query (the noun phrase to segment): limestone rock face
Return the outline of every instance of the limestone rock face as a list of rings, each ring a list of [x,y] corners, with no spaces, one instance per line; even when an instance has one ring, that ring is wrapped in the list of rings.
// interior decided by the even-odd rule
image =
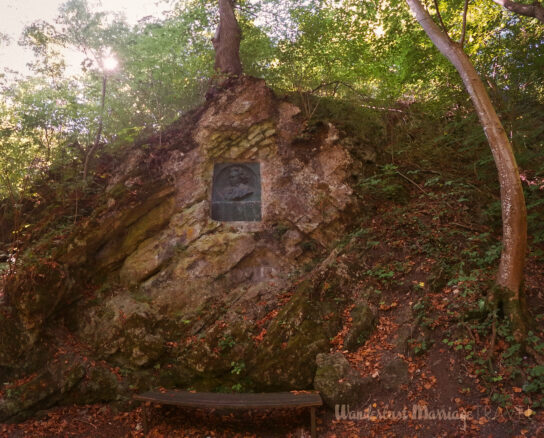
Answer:
[[[122,284],[139,288],[156,304],[178,312],[194,309],[222,290],[231,293],[244,289],[260,288],[263,283],[275,282],[275,289],[285,285],[285,278],[298,263],[304,243],[331,246],[331,237],[343,229],[343,217],[351,202],[352,190],[347,183],[352,160],[348,152],[337,142],[338,136],[334,126],[327,127],[328,135],[321,143],[317,142],[303,156],[289,140],[302,132],[304,126],[298,118],[299,109],[285,102],[279,103],[262,81],[249,80],[219,95],[202,114],[192,135],[197,147],[185,154],[174,149],[163,161],[161,171],[175,188],[175,192],[129,226],[120,243],[108,243],[97,256],[106,265],[120,263],[119,277]],[[220,162],[259,162],[262,188],[262,222],[217,222],[210,219],[210,202],[214,164]],[[124,172],[132,173],[130,165]]]
[[[118,276],[122,285],[135,288],[148,299],[153,307],[164,309],[167,314],[178,313],[191,320],[212,301],[228,302],[241,294],[249,296],[265,291],[270,295],[288,285],[287,277],[305,260],[303,254],[306,248],[313,246],[331,247],[332,237],[343,230],[346,214],[352,201],[352,188],[347,184],[352,162],[349,152],[340,145],[334,125],[325,126],[326,136],[313,143],[309,151],[293,143],[293,139],[303,131],[305,125],[297,118],[300,110],[291,104],[279,102],[262,81],[247,79],[243,83],[218,95],[202,113],[191,135],[196,147],[184,154],[174,148],[162,162],[160,171],[174,188],[174,192],[135,221],[114,244],[108,242],[98,255],[103,264],[111,267],[116,261],[120,267]],[[210,219],[210,204],[214,164],[222,162],[259,162],[262,188],[262,222],[220,222]],[[129,164],[124,170],[128,175],[135,172]]]
[[[33,330],[21,348],[30,349],[39,336],[55,327],[55,317],[62,307],[67,328],[95,359],[124,370],[129,386],[144,389],[158,384],[214,390],[267,389],[302,389],[311,387],[316,367],[315,356],[329,350],[329,342],[341,327],[342,302],[350,292],[341,286],[348,281],[330,266],[317,270],[315,260],[325,258],[357,213],[357,204],[349,180],[357,166],[333,124],[325,123],[308,129],[297,107],[276,97],[263,81],[244,77],[222,90],[164,134],[159,145],[152,138],[131,148],[109,180],[99,205],[81,221],[64,243],[51,251],[55,276],[45,275],[43,284],[29,283],[23,294],[12,294],[12,305],[21,311],[12,326],[20,325]],[[260,163],[262,220],[251,222],[223,222],[210,219],[214,165],[221,163],[249,163]],[[88,402],[115,392],[111,378],[86,372],[87,378],[70,392],[72,399]],[[371,316],[361,309],[360,333],[371,330]],[[24,271],[11,280],[12,286],[26,284]],[[9,367],[8,354],[0,348],[1,365]]]

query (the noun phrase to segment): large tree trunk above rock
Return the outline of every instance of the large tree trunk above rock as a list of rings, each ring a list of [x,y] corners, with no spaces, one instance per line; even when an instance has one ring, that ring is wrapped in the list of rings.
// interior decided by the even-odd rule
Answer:
[[[220,23],[212,40],[215,51],[215,68],[218,72],[229,75],[239,75],[243,72],[240,60],[239,51],[241,36],[241,32],[234,13],[234,0],[219,0]]]

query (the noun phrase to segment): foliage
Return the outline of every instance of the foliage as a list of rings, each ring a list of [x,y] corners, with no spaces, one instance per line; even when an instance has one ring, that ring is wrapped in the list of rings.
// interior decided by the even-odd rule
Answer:
[[[27,27],[20,42],[33,49],[36,56],[32,64],[33,78],[4,75],[1,147],[4,152],[0,166],[4,181],[0,196],[8,196],[8,186],[17,191],[23,187],[23,180],[33,181],[51,166],[70,169],[68,179],[73,177],[73,163],[80,167],[98,129],[101,85],[105,56],[116,56],[119,65],[116,71],[109,72],[105,109],[107,115],[102,134],[103,152],[112,153],[142,133],[161,132],[170,123],[201,100],[213,76],[213,55],[210,41],[217,23],[217,4],[211,0],[178,1],[163,19],[147,17],[131,28],[118,16],[92,10],[85,0],[70,0],[62,6],[55,22],[38,21]],[[417,101],[445,113],[450,110],[459,123],[459,129],[444,134],[437,142],[461,141],[465,147],[482,136],[475,131],[474,138],[466,135],[473,128],[472,113],[465,109],[466,98],[451,66],[441,58],[410,15],[404,2],[397,0],[385,2],[359,2],[352,0],[299,0],[288,2],[265,0],[240,0],[237,11],[243,34],[241,56],[246,73],[263,77],[276,90],[345,98],[358,102],[364,107],[382,110],[395,106],[395,101],[411,105]],[[514,15],[490,2],[479,0],[470,4],[467,20],[466,49],[489,86],[494,100],[517,148],[534,151],[542,148],[541,118],[544,93],[541,80],[544,30],[536,21]],[[438,1],[440,12],[452,37],[458,38],[461,31],[462,0],[452,2]],[[80,54],[81,70],[75,76],[63,56],[66,47]]]

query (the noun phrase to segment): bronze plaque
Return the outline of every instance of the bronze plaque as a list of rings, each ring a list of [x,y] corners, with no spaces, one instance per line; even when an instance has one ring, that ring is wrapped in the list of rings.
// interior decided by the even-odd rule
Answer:
[[[214,169],[212,191],[212,219],[219,221],[261,221],[261,192],[260,163],[256,162],[250,163],[221,163],[215,164]]]

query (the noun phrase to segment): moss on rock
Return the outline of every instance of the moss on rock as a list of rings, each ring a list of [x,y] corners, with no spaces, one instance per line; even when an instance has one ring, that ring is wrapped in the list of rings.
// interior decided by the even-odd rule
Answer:
[[[344,345],[348,350],[353,351],[362,346],[369,338],[375,326],[376,320],[376,314],[367,303],[359,303],[351,311],[352,324],[350,329],[344,340]]]
[[[35,337],[32,332],[24,329],[19,321],[13,313],[7,311],[7,308],[0,312],[0,367],[5,367],[9,369],[20,368],[21,364],[21,357],[29,348],[34,343]],[[0,371],[0,376],[4,381],[4,377]]]
[[[327,351],[330,344],[330,340],[340,328],[341,322],[339,317],[325,318],[325,315],[340,315],[339,303],[331,297],[324,297],[320,294],[322,285],[315,286],[310,280],[301,282],[290,301],[281,311],[269,327],[264,343],[254,359],[254,365],[251,370],[250,377],[260,387],[270,389],[303,389],[311,386],[316,369],[315,360],[317,354]]]
[[[373,383],[371,377],[362,377],[352,368],[341,352],[333,353],[320,354],[316,357],[317,368],[314,381],[314,386],[321,394],[326,404],[333,409],[336,404],[350,404],[353,406],[363,401],[361,397],[369,393],[369,389]]]
[[[34,410],[46,408],[54,404],[63,396],[81,381],[85,374],[85,369],[79,360],[72,356],[66,355],[61,357],[58,361],[49,365],[49,367],[36,374],[32,375],[22,384],[16,383],[4,383],[4,388],[3,395],[0,399],[0,421],[11,420],[22,420],[31,415]]]

